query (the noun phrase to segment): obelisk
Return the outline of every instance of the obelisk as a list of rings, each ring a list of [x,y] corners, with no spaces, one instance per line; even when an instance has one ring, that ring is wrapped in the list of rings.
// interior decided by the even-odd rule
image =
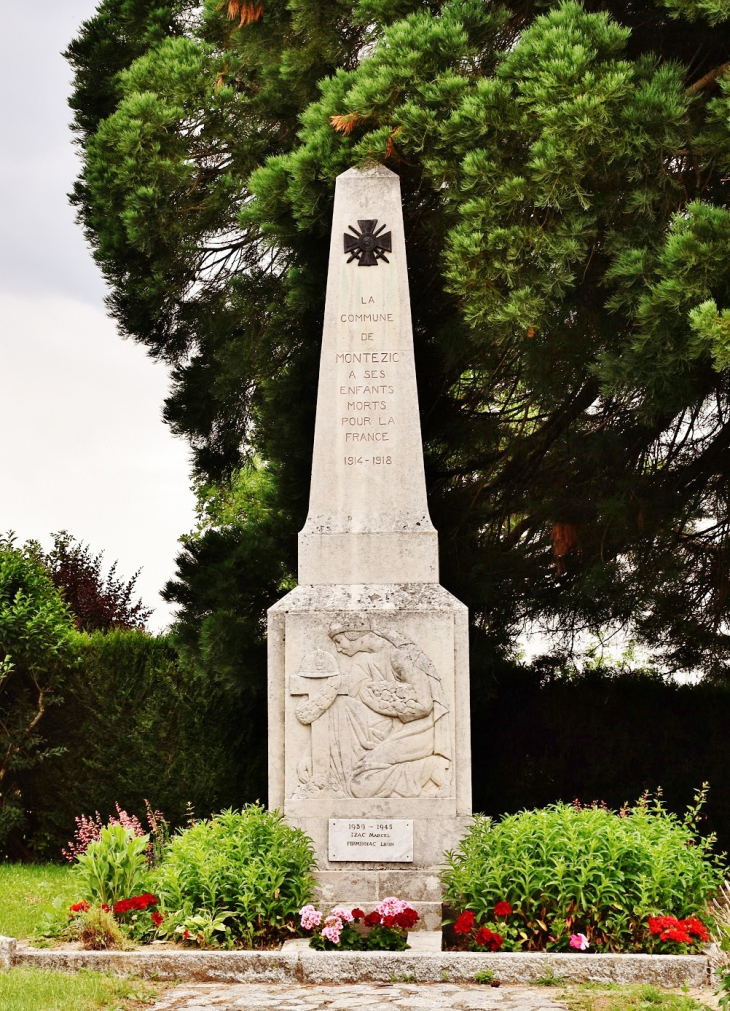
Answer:
[[[471,816],[468,624],[466,607],[438,584],[438,537],[428,514],[418,405],[399,177],[380,165],[343,172],[336,184],[317,406],[309,513],[299,537],[299,585],[269,610],[269,803],[314,838],[321,903],[371,907],[388,894],[409,900],[421,913],[423,925],[434,929],[440,924],[441,896],[438,875],[445,851],[456,846]]]

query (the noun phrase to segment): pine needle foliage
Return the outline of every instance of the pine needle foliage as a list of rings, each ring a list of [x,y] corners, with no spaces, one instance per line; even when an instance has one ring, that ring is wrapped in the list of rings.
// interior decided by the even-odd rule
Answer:
[[[543,620],[570,646],[577,632],[610,624],[626,628],[669,669],[695,669],[724,678],[730,646],[729,413],[730,211],[730,32],[727,0],[664,0],[621,4],[604,0],[520,0],[510,5],[472,0],[344,0],[150,4],[105,0],[68,50],[78,83],[72,102],[85,163],[73,200],[110,288],[110,307],[123,331],[172,368],[173,386],[164,414],[175,432],[189,438],[200,480],[220,481],[259,456],[271,477],[262,512],[190,543],[168,596],[182,606],[182,622],[193,640],[215,613],[222,631],[234,622],[227,586],[247,602],[254,624],[295,568],[295,534],[305,515],[334,177],[370,159],[386,164],[401,176],[430,505],[442,544],[442,581],[471,606],[477,675],[511,654],[524,624]]]

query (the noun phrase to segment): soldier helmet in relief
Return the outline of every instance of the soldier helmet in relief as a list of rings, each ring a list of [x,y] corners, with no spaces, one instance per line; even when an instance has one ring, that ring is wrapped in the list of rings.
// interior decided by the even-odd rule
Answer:
[[[329,628],[329,637],[333,639],[336,635],[351,632],[363,633],[372,630],[372,625],[370,619],[365,615],[356,613],[351,615],[346,615],[332,623]]]
[[[299,676],[312,678],[317,678],[328,677],[340,673],[336,659],[330,652],[320,649],[315,649],[304,655],[301,662],[299,672]]]

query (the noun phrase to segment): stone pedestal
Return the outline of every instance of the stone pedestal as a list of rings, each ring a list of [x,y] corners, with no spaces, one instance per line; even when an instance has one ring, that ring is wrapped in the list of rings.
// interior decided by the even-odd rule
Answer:
[[[299,586],[269,610],[269,802],[315,840],[321,903],[370,908],[389,894],[409,900],[420,912],[423,926],[434,929],[440,925],[441,893],[439,878],[444,852],[457,846],[471,815],[471,791],[467,608],[438,584],[438,542],[427,508],[417,396],[399,181],[391,171],[379,166],[344,173],[337,181],[318,395],[309,515],[299,538]]]
[[[441,925],[441,889],[438,875],[445,851],[454,848],[465,831],[471,812],[467,608],[438,584],[375,584],[344,586],[299,586],[269,611],[270,804],[283,810],[289,822],[304,829],[315,842],[319,867],[318,879],[324,904],[370,907],[388,895],[396,895],[415,904],[429,930]],[[413,820],[413,859],[406,862],[330,861],[328,841],[330,819],[371,820],[384,824],[404,820]],[[414,718],[404,723],[396,716],[382,716],[361,701],[365,687],[385,685],[374,705],[386,712],[410,709]],[[319,660],[322,676],[312,675]],[[393,681],[391,671],[400,675],[404,681]],[[338,629],[350,628],[350,639]]]

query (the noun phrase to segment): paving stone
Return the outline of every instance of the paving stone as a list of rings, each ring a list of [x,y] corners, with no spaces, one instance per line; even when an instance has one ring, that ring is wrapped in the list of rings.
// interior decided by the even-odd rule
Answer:
[[[565,1006],[530,987],[518,986],[495,988],[450,984],[399,984],[317,985],[293,983],[269,984],[204,984],[176,988],[167,992],[153,1007],[153,1011],[237,1011],[241,1009],[276,1011],[495,1011],[509,1007],[511,1011],[565,1011]]]

